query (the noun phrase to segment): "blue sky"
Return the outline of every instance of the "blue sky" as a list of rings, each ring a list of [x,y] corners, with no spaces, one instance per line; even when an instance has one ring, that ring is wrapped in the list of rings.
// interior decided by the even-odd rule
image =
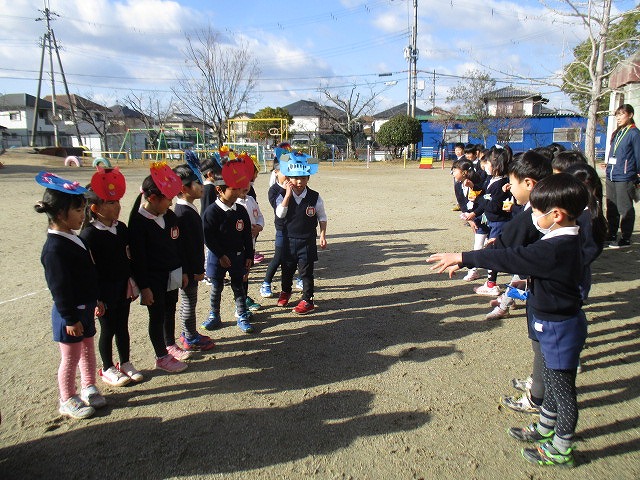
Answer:
[[[210,26],[219,32],[224,43],[244,42],[258,62],[261,72],[256,90],[258,100],[247,109],[254,112],[265,106],[283,106],[301,99],[320,100],[318,87],[327,86],[337,92],[353,84],[372,84],[376,90],[384,89],[375,111],[380,111],[407,100],[407,64],[402,51],[408,43],[413,0],[328,0],[318,1],[174,0],[48,0],[50,9],[58,15],[52,25],[61,49],[62,63],[72,92],[109,105],[120,101],[130,93],[168,98],[176,77],[186,68],[184,51],[185,34]],[[482,69],[498,80],[498,87],[513,84],[521,88],[538,91],[551,100],[549,106],[567,109],[573,108],[568,100],[552,86],[533,85],[516,77],[555,79],[563,65],[572,59],[572,48],[587,37],[584,29],[553,13],[538,1],[466,0],[418,0],[419,12],[418,28],[419,78],[426,88],[419,92],[417,107],[430,109],[435,70],[435,105],[446,108],[447,91],[471,68]],[[45,22],[34,20],[42,16],[44,1],[0,0],[0,93],[36,93],[40,56],[39,39],[45,31]],[[635,7],[635,1],[614,0],[614,10],[624,11]],[[42,88],[42,96],[52,93],[47,72]],[[56,82],[56,93],[64,92],[62,82]],[[49,70],[48,58],[45,58],[45,71]],[[380,77],[381,72],[393,75]]]

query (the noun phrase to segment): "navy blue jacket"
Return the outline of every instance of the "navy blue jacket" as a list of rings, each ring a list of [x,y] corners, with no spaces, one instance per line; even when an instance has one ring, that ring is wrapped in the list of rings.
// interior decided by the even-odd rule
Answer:
[[[616,143],[619,137],[625,132],[624,128],[619,130],[613,138],[611,142],[610,157],[614,157],[616,161],[615,165],[607,164],[606,171],[606,178],[611,181],[618,182],[637,181],[640,170],[640,130],[634,125],[627,130],[618,143],[616,149]]]
[[[204,273],[204,263],[205,259],[204,250],[204,244],[203,221],[200,215],[194,209],[187,205],[179,204],[175,204],[174,211],[178,219],[178,225],[180,229],[181,240],[180,245],[180,252],[182,261],[183,273],[188,275],[191,280],[194,275],[199,275]]]
[[[242,206],[234,203],[234,207],[227,211],[220,208],[215,202],[206,209],[204,217],[204,237],[206,246],[218,259],[225,255],[230,258],[234,256],[239,252],[244,252],[245,258],[253,258],[254,254],[251,232],[251,224],[249,215],[246,209]]]

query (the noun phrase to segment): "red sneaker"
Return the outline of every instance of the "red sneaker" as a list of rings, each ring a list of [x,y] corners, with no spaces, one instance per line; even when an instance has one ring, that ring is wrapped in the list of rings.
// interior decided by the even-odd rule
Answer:
[[[288,292],[281,292],[277,303],[278,306],[285,307],[287,304],[291,296],[291,292],[287,293]]]
[[[293,312],[302,315],[307,314],[314,310],[314,306],[313,302],[309,302],[305,300],[301,300],[298,304],[293,310]]]

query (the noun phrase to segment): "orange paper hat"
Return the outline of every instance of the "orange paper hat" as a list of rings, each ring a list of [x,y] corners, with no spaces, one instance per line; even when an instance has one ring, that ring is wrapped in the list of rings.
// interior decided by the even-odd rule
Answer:
[[[163,195],[167,198],[173,198],[182,190],[182,182],[179,176],[168,166],[166,162],[152,162],[150,166],[150,171],[153,181]]]
[[[104,201],[113,201],[120,200],[126,192],[126,182],[124,177],[118,167],[110,168],[97,167],[97,172],[92,176],[91,183],[91,188],[100,199]]]

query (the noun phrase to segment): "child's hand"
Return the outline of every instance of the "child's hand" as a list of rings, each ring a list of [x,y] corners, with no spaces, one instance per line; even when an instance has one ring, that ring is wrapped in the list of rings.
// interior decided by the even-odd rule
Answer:
[[[189,279],[188,274],[184,273],[182,275],[182,289],[186,288],[187,287],[189,283]]]
[[[221,266],[222,267],[226,269],[230,268],[232,264],[229,258],[225,255],[224,254],[221,258],[220,256],[219,262]]]
[[[200,273],[202,274],[194,274],[194,281],[199,282],[205,279],[205,273]]]
[[[462,261],[462,253],[436,253],[428,257],[426,261],[429,263],[435,263],[429,270],[435,270],[438,274],[448,270],[450,279],[455,272],[460,269],[460,264]]]
[[[472,181],[470,179],[466,179],[462,181],[462,185],[463,187],[467,187],[473,189],[474,185]]]
[[[257,225],[252,225],[251,230],[251,234],[253,238],[257,237],[257,236],[263,229],[263,227],[259,225],[255,224]]]
[[[247,258],[245,261],[245,268],[247,272],[248,272],[253,265],[253,259],[251,258]]]
[[[66,333],[71,336],[82,336],[83,334],[83,327],[82,323],[79,321],[77,322],[71,326],[66,326]]]
[[[106,308],[103,302],[102,301],[98,301],[95,310],[95,316],[97,317],[101,317],[105,314]]]
[[[477,233],[478,228],[477,224],[472,220],[470,220],[467,222],[470,227],[475,235],[476,231]]]
[[[321,231],[319,240],[320,244],[320,248],[324,250],[327,246],[326,236],[323,231],[322,233]]]
[[[487,240],[486,241],[483,247],[484,248],[489,248],[494,242],[495,244],[496,238],[491,238]]]
[[[154,298],[153,293],[150,288],[145,288],[141,290],[141,304],[144,305],[148,306],[153,305],[154,301]]]
[[[503,193],[504,192],[506,192],[510,191],[511,186],[510,183],[506,183],[502,188]]]

